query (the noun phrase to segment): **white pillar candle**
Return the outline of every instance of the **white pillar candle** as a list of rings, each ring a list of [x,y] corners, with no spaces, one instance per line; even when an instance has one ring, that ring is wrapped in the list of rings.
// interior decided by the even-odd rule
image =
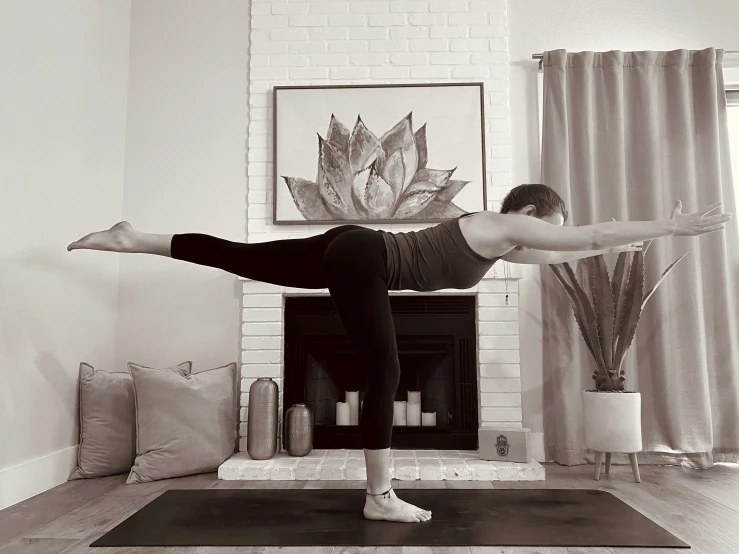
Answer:
[[[407,423],[406,404],[408,403],[405,401],[394,401],[394,414],[393,425],[406,425]]]
[[[407,425],[412,426],[421,426],[421,404],[414,402],[407,402]]]
[[[419,391],[408,391],[408,402],[411,403],[416,403],[421,404],[421,392]]]
[[[422,426],[436,426],[436,412],[432,412],[430,413],[422,413]]]
[[[350,408],[350,425],[358,425],[359,421],[359,391],[346,391],[346,402]]]
[[[337,402],[336,411],[336,425],[350,425],[350,407],[348,403],[344,402]]]

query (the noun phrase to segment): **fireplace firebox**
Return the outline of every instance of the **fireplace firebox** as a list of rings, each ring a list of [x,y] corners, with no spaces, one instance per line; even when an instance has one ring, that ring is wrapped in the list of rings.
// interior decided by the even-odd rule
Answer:
[[[407,391],[421,391],[421,412],[436,412],[436,425],[393,425],[391,448],[478,450],[478,408],[476,322],[476,297],[467,295],[391,296],[390,301],[396,332],[401,372],[401,377],[395,401],[407,401]],[[361,404],[365,388],[364,372],[345,334],[330,297],[326,296],[285,297],[285,318],[284,337],[285,357],[283,419],[287,409],[296,403],[305,403],[314,416],[314,449],[362,449],[359,425],[336,425],[336,403],[346,401],[345,391],[358,391]]]

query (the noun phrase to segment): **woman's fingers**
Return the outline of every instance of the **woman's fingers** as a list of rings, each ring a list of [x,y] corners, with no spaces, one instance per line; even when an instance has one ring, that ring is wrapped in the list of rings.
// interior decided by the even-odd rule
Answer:
[[[701,211],[695,213],[698,215],[705,216],[716,209],[717,208],[722,205],[722,201],[718,201],[708,206]]]
[[[732,218],[732,214],[729,212],[726,213],[713,215],[714,216],[705,217],[700,221],[705,225],[716,225],[720,223],[724,223],[730,221]]]

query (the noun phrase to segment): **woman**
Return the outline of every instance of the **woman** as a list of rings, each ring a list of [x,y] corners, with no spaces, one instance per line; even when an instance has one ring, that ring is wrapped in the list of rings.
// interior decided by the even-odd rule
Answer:
[[[614,251],[639,249],[631,243],[667,236],[692,236],[723,229],[731,214],[707,215],[720,205],[720,201],[695,214],[682,214],[679,200],[669,220],[609,222],[575,227],[563,226],[568,216],[564,203],[554,190],[544,185],[528,184],[513,188],[502,203],[501,213],[484,211],[449,220],[415,233],[387,233],[353,225],[338,226],[314,237],[249,244],[237,243],[202,234],[149,234],[134,230],[128,222],[121,222],[106,231],[92,233],[69,245],[68,250],[85,249],[154,254],[217,268],[254,280],[285,286],[313,289],[328,288],[345,330],[366,371],[367,383],[360,425],[367,470],[367,486],[364,516],[369,519],[411,522],[429,521],[432,513],[400,500],[394,493],[389,474],[389,456],[393,416],[393,403],[400,376],[400,369],[388,291],[404,289],[423,291],[474,286],[499,258],[513,263],[548,264]]]

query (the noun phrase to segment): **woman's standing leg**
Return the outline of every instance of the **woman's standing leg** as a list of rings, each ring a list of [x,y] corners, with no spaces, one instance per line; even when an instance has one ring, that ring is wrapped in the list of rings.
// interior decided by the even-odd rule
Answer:
[[[393,404],[400,377],[400,370],[395,333],[388,293],[384,255],[384,244],[381,237],[371,231],[363,229],[346,233],[334,239],[326,250],[323,264],[329,290],[345,331],[364,368],[367,385],[359,424],[366,461],[368,490],[364,514],[366,518],[408,522],[428,521],[432,513],[398,499],[392,490],[389,469],[389,456],[393,418]]]
[[[235,242],[204,234],[193,233],[179,234],[156,234],[137,231],[125,220],[104,231],[92,233],[69,245],[67,250],[86,249],[111,251],[125,253],[142,253],[162,256],[220,269],[246,278],[277,285],[304,288],[326,288],[322,262],[327,247],[335,237],[345,232],[360,227],[348,225],[333,228],[320,235],[299,239],[278,240],[252,244]]]

